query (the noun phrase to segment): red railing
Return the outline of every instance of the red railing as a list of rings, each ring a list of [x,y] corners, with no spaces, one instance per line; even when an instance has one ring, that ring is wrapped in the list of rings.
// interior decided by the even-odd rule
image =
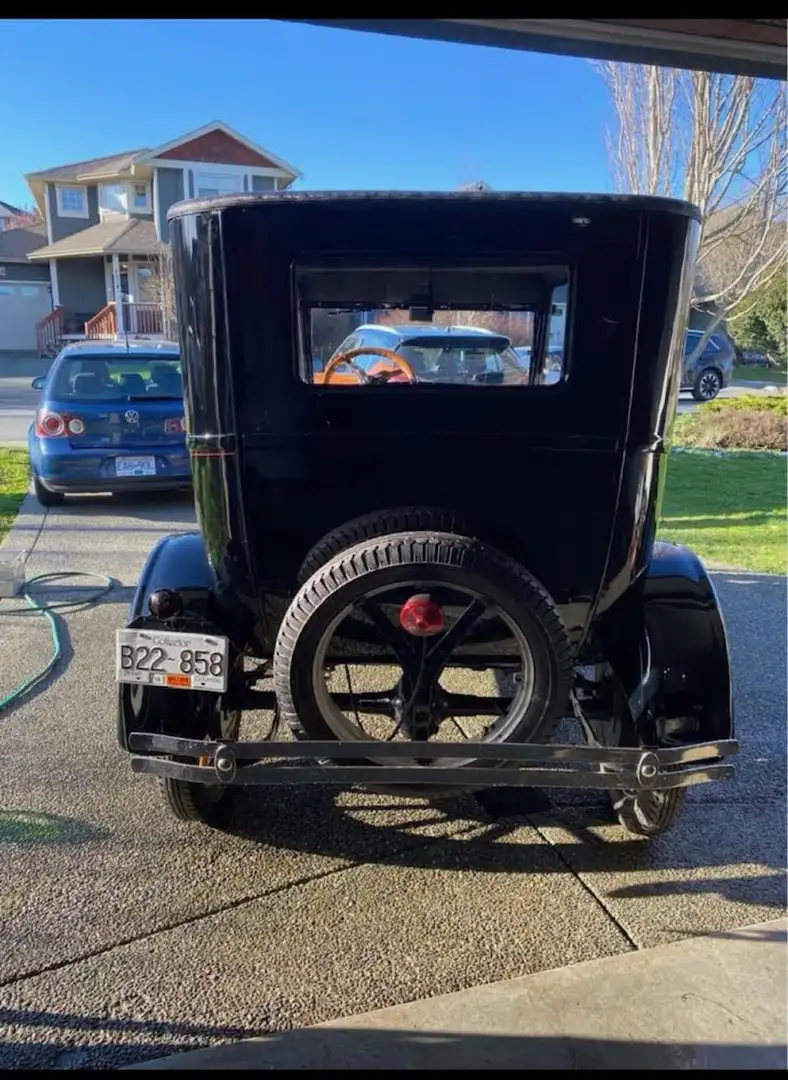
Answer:
[[[114,302],[109,302],[104,308],[84,324],[84,332],[87,337],[93,339],[114,339],[116,332],[116,314]]]
[[[43,357],[50,354],[61,336],[63,328],[63,309],[59,304],[46,316],[36,324],[36,337],[39,356]]]

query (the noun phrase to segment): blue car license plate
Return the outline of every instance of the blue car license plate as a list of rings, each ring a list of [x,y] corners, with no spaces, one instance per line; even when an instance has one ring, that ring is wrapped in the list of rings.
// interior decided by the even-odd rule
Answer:
[[[115,468],[116,476],[121,477],[152,476],[156,476],[156,461],[154,456],[144,456],[140,457],[118,457],[115,461]]]

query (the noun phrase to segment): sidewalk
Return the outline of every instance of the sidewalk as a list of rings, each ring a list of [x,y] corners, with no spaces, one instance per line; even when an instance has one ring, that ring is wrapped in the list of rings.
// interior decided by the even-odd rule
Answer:
[[[585,963],[262,1038],[194,1051],[137,1065],[132,1069],[399,1069],[650,1069],[783,1069],[787,1068],[786,918],[752,927],[683,940],[677,943]]]

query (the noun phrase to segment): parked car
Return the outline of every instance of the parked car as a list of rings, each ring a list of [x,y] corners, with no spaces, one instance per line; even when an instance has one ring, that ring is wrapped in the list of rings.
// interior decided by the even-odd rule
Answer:
[[[47,375],[34,379],[32,386],[41,392],[39,407],[27,436],[35,493],[43,507],[61,503],[66,493],[114,492],[139,488],[178,488],[191,484],[190,462],[186,444],[181,367],[178,347],[172,344],[87,342],[69,345],[60,352]]]
[[[661,198],[512,193],[342,193],[275,192],[182,202],[168,214],[182,336],[191,340],[184,358],[199,530],[164,536],[150,551],[124,626],[116,633],[117,739],[135,773],[158,776],[165,807],[179,819],[225,828],[242,825],[241,787],[286,783],[295,796],[268,795],[269,811],[294,822],[307,796],[297,785],[314,783],[431,795],[506,785],[607,789],[610,815],[632,834],[656,838],[679,819],[686,786],[730,778],[736,753],[728,645],[714,587],[699,557],[686,547],[657,540],[674,403],[668,400],[682,358],[665,347],[685,326],[680,281],[692,281],[701,213],[689,204]],[[442,343],[495,360],[506,353],[497,336],[452,327],[374,329],[381,339],[360,355],[346,338],[315,386],[314,360],[327,341],[325,312],[394,308],[421,318],[435,297],[449,310],[497,313],[506,297],[531,303],[537,328],[549,321],[556,292],[572,288],[573,372],[557,393],[519,384],[498,392],[463,369],[458,387],[437,372]],[[244,711],[269,710],[291,736],[249,740]],[[593,333],[608,310],[618,317],[602,359]],[[430,362],[423,379],[402,354],[409,343]],[[190,848],[187,837],[162,855],[173,860]],[[380,378],[360,364],[379,352]],[[728,815],[719,843],[738,828]],[[392,367],[406,377],[389,389]],[[638,284],[622,296],[621,279]]]
[[[560,381],[563,373],[563,347],[558,345],[548,345],[541,375],[541,385],[551,385]],[[532,347],[528,345],[515,347],[514,352],[526,368],[530,367]]]
[[[735,360],[735,349],[733,343],[723,334],[712,333],[699,357],[690,364],[689,359],[703,335],[703,330],[686,330],[681,386],[681,391],[691,391],[696,400],[703,402],[712,400],[729,384],[732,377]]]
[[[450,326],[413,322],[400,325],[367,324],[359,327],[346,337],[323,368],[318,364],[314,372],[314,382],[323,383],[329,371],[331,384],[359,383],[363,379],[383,379],[388,382],[415,381],[436,383],[518,383],[527,378],[528,369],[513,351],[509,337],[478,327]],[[397,354],[406,361],[408,371],[394,371],[391,361],[379,353],[352,356],[347,363],[338,361],[338,357],[354,353],[359,349],[381,349]]]

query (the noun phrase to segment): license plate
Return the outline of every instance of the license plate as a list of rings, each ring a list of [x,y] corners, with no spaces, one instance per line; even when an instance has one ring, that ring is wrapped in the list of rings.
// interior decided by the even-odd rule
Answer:
[[[115,459],[115,470],[117,476],[147,476],[156,475],[156,460],[154,456],[145,456],[143,457],[119,457]]]
[[[135,629],[117,630],[116,641],[116,678],[118,682],[141,684],[177,689],[205,690],[221,693],[227,689],[228,671],[228,639],[224,637],[166,631]]]

